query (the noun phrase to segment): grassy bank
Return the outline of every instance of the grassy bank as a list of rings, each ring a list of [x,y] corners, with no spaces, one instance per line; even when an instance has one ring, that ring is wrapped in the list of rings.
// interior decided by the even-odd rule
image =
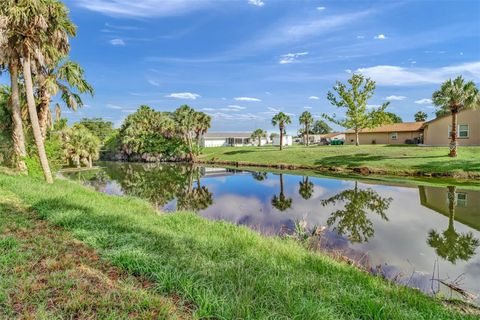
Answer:
[[[209,221],[190,213],[160,214],[145,202],[134,198],[110,196],[90,190],[69,181],[58,181],[50,186],[27,177],[14,177],[0,174],[0,188],[20,200],[23,206],[29,206],[36,211],[41,218],[68,231],[72,235],[95,249],[103,260],[133,275],[145,277],[156,285],[150,290],[159,295],[177,294],[192,305],[195,317],[209,317],[223,319],[294,319],[462,319],[466,317],[445,307],[438,301],[409,288],[397,286],[321,255],[309,252],[293,241],[273,238],[265,238],[244,227],[239,227],[226,223]],[[7,237],[4,226],[2,240]],[[2,245],[8,249],[13,245]]]
[[[469,179],[475,179],[480,178],[480,147],[459,147],[459,157],[453,159],[447,156],[448,152],[448,147],[432,147],[377,145],[367,145],[363,146],[312,146],[308,147],[300,146],[288,147],[279,152],[278,147],[269,146],[259,147],[241,147],[237,148],[227,147],[205,148],[199,159],[201,161],[221,163],[233,163],[237,162],[241,165],[260,165],[276,167],[286,167],[293,166],[305,169],[313,169],[329,171],[337,171],[395,175],[436,176],[446,176]]]

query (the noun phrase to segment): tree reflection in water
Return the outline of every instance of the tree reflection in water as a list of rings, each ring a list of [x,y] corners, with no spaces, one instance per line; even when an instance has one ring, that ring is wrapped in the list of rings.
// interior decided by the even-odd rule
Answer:
[[[304,177],[306,176],[302,177],[302,181],[299,182],[299,193],[302,198],[306,200],[310,199],[313,195],[314,191],[314,185],[313,183],[309,181],[309,177],[308,176]]]
[[[428,235],[427,242],[436,251],[437,255],[450,262],[454,265],[457,260],[469,260],[474,255],[476,250],[480,243],[479,239],[475,238],[474,237],[472,232],[464,233],[457,233],[454,226],[455,212],[457,204],[457,198],[456,187],[452,186],[448,186],[449,221],[448,228],[441,234],[434,230],[430,230]]]
[[[206,186],[201,186],[200,177],[201,175],[198,166],[189,171],[188,184],[183,189],[177,196],[177,208],[178,210],[199,212],[198,211],[208,208],[213,202],[213,195]],[[196,179],[196,188],[193,188],[193,184],[194,176]]]
[[[258,181],[263,181],[267,179],[267,172],[253,172],[251,173],[253,178]]]
[[[283,174],[279,174],[280,186],[280,192],[278,196],[274,195],[271,200],[271,203],[273,207],[280,211],[284,211],[292,207],[292,198],[287,198],[284,193],[284,191]]]
[[[335,224],[334,231],[343,235],[348,236],[350,242],[356,242],[360,243],[366,241],[374,235],[374,230],[372,221],[367,216],[368,212],[376,213],[384,220],[389,221],[385,213],[389,208],[392,198],[385,198],[380,196],[377,192],[370,188],[366,189],[359,189],[356,180],[354,189],[345,190],[334,196],[321,202],[324,207],[330,204],[336,205],[339,202],[345,203],[344,208],[333,212],[328,219],[327,223],[329,227]]]

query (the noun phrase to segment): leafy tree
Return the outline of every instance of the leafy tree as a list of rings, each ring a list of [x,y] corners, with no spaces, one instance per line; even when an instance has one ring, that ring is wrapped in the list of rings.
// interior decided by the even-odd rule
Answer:
[[[272,142],[274,138],[279,136],[278,133],[272,132],[270,135],[270,139]]]
[[[458,259],[466,261],[470,259],[474,254],[480,243],[479,239],[475,238],[471,232],[465,233],[457,233],[454,227],[455,212],[456,206],[456,187],[452,186],[448,186],[449,219],[448,228],[441,234],[434,230],[429,231],[427,242],[436,252],[442,258],[455,264]]]
[[[287,124],[291,124],[291,117],[282,112],[277,113],[272,119],[272,123],[273,127],[278,125],[280,133],[279,132],[280,138],[280,150],[284,149],[283,148],[283,136],[285,131],[285,127]]]
[[[71,128],[66,129],[63,133],[63,147],[65,159],[71,164],[79,167],[83,164],[90,168],[93,166],[93,160],[98,159],[100,147],[100,142],[99,138],[92,134],[90,130],[81,125],[76,125]]]
[[[352,189],[345,190],[334,196],[321,202],[323,206],[331,204],[344,203],[344,208],[333,212],[327,221],[328,226],[336,225],[334,229],[340,234],[347,235],[351,242],[364,242],[374,235],[373,223],[367,217],[368,212],[376,213],[384,220],[389,221],[385,213],[388,209],[392,199],[382,197],[372,189],[359,189],[357,180],[355,182],[355,187]]]
[[[183,211],[191,211],[198,212],[207,208],[213,203],[213,194],[209,191],[207,187],[201,185],[199,168],[190,167],[188,175],[188,183],[184,187],[177,197],[177,209]],[[193,187],[193,182],[195,176],[196,178],[196,188]]]
[[[13,160],[10,151],[12,147],[12,134],[13,126],[12,121],[11,108],[9,108],[9,103],[10,91],[7,86],[0,85],[0,163],[4,160]]]
[[[403,123],[403,121],[401,117],[396,114],[392,112],[385,112],[385,114],[392,120],[389,122],[394,123]]]
[[[336,118],[335,114],[331,116],[323,114],[324,118],[345,128],[353,130],[356,136],[356,145],[359,146],[359,133],[362,128],[374,128],[386,123],[390,123],[392,119],[384,112],[390,102],[383,103],[385,104],[368,112],[367,109],[367,101],[373,96],[376,86],[374,81],[359,74],[354,74],[348,81],[348,85],[338,82],[333,88],[336,95],[332,92],[328,92],[327,97],[331,104],[337,107],[346,109],[345,118],[340,120]]]
[[[320,119],[321,120],[316,120],[314,124],[311,132],[314,134],[327,134],[331,132],[332,132],[332,128],[324,121]]]
[[[435,105],[444,109],[449,108],[451,115],[451,139],[449,156],[453,157],[457,157],[457,114],[462,110],[479,107],[480,101],[480,96],[479,91],[473,81],[466,82],[461,75],[454,79],[455,80],[450,79],[444,82],[439,90],[433,93],[432,98],[433,102]]]
[[[267,179],[268,175],[267,176],[267,172],[252,172],[252,176],[255,180],[259,181],[263,181]]]
[[[195,133],[197,141],[197,145],[200,146],[200,142],[201,136],[207,132],[207,131],[211,126],[211,116],[205,113],[201,112],[196,112],[196,116]]]
[[[113,133],[113,123],[109,121],[106,121],[101,118],[84,118],[80,120],[79,124],[90,130],[93,134],[99,138],[102,143]]]
[[[284,189],[283,174],[279,174],[280,188],[280,192],[278,196],[276,195],[273,196],[271,202],[272,206],[279,210],[280,211],[284,211],[292,207],[292,198],[287,198],[284,193]]]
[[[414,118],[416,122],[422,122],[426,121],[428,116],[425,112],[421,111],[417,111],[419,112],[415,113]]]
[[[307,175],[306,177],[302,177],[302,181],[299,182],[299,193],[302,198],[306,200],[307,200],[311,198],[314,192],[314,185],[313,183],[309,181],[309,177]]]
[[[310,126],[313,122],[314,120],[312,115],[309,111],[305,111],[300,115],[299,119],[299,123],[304,126],[304,131],[303,129],[304,137],[304,142],[308,147],[309,143],[309,136]]]
[[[260,148],[261,144],[261,139],[267,137],[267,132],[265,130],[259,129],[257,129],[252,132],[251,137],[252,140],[256,140],[258,141],[258,145]]]

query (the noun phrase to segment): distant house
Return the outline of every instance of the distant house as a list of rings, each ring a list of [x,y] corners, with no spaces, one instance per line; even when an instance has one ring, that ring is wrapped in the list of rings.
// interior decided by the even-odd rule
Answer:
[[[238,147],[241,146],[254,145],[259,144],[257,140],[253,141],[251,138],[251,133],[245,132],[209,132],[204,134],[201,140],[201,147],[209,147],[232,146]],[[267,143],[267,139],[261,138],[261,144],[263,145]]]
[[[424,122],[407,122],[403,123],[386,124],[376,128],[370,129],[362,129],[359,133],[359,140],[360,144],[392,144],[421,143],[422,139]],[[355,144],[356,138],[354,130],[350,130],[345,133],[345,144]]]
[[[475,110],[465,110],[458,113],[457,118],[458,127],[457,128],[457,143],[461,146],[480,146],[480,109]],[[451,122],[451,115],[437,118],[425,123],[423,129],[423,134],[424,138],[422,142],[426,145],[437,146],[448,146],[450,142]]]
[[[333,132],[335,133],[321,134],[313,134],[309,135],[309,143],[311,144],[315,144],[320,143],[324,141],[330,142],[333,140],[340,140],[344,141],[345,139],[345,133],[341,132]]]
[[[285,146],[289,146],[293,145],[293,137],[289,135],[284,135],[283,138],[282,145]],[[275,136],[272,141],[273,145],[276,146],[280,146],[280,136]]]

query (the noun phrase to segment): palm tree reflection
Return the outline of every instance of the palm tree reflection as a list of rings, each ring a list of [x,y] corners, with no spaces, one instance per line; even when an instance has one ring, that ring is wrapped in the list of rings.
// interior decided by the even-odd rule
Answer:
[[[306,200],[310,199],[313,195],[314,191],[314,185],[313,183],[309,181],[309,177],[307,175],[306,177],[302,177],[302,181],[299,182],[299,193],[302,198]]]
[[[437,255],[450,262],[454,265],[457,260],[469,260],[474,254],[480,243],[479,239],[475,238],[474,237],[472,232],[464,233],[457,233],[454,226],[455,212],[457,204],[457,198],[456,187],[452,186],[448,186],[449,221],[448,228],[441,234],[434,230],[430,230],[428,235],[427,242],[436,251]]]
[[[348,236],[350,242],[356,242],[360,243],[366,241],[374,235],[374,230],[372,221],[367,216],[368,212],[376,213],[384,220],[389,221],[385,213],[388,209],[393,198],[385,198],[380,196],[377,192],[370,188],[366,189],[359,189],[357,180],[353,189],[345,190],[334,196],[321,202],[324,207],[330,204],[335,205],[340,202],[345,204],[343,209],[334,211],[328,219],[327,223],[329,227],[335,224],[334,230],[340,234]]]
[[[279,174],[280,186],[280,191],[279,196],[275,195],[272,197],[271,202],[272,206],[279,210],[280,211],[284,211],[292,207],[292,198],[287,198],[284,193],[284,191],[283,174]]]
[[[267,172],[253,172],[251,173],[253,178],[258,181],[263,181],[267,179]]]

